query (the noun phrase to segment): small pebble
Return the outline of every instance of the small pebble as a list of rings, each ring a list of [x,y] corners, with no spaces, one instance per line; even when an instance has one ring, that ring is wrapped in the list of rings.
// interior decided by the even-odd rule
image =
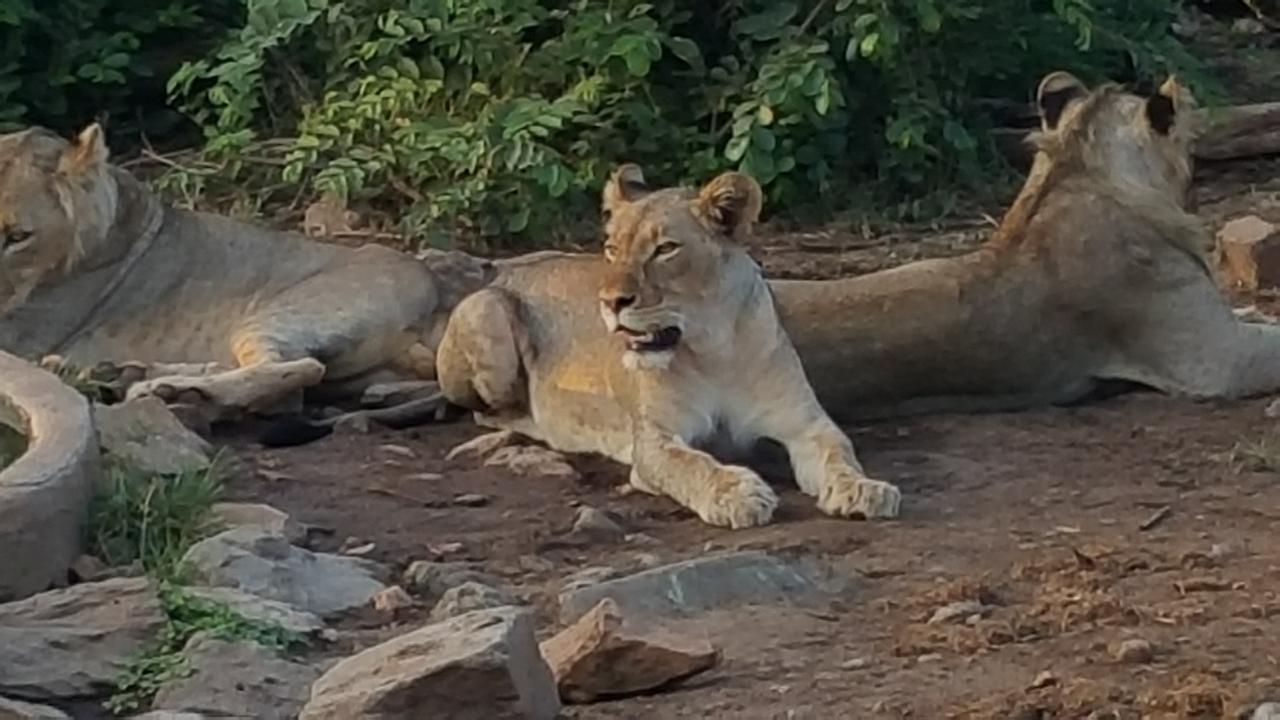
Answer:
[[[399,585],[394,585],[384,589],[373,596],[372,603],[376,611],[383,613],[393,613],[400,609],[412,606],[414,601],[410,595]]]
[[[489,504],[490,498],[486,495],[471,493],[457,495],[453,501],[454,505],[465,507],[482,507]]]
[[[402,457],[408,459],[415,459],[416,455],[413,450],[406,446],[391,444],[380,445],[380,449],[384,452]]]
[[[978,601],[957,601],[938,608],[927,623],[933,625],[957,621],[976,615],[980,617],[988,611],[987,607]]]
[[[863,669],[869,666],[869,660],[865,658],[852,658],[841,663],[840,668],[846,670],[854,670]]]
[[[1031,689],[1040,689],[1058,684],[1058,678],[1052,672],[1046,671],[1041,671],[1034,678],[1030,686]]]
[[[589,506],[582,506],[578,511],[573,524],[572,533],[586,535],[601,539],[615,540],[624,538],[626,534],[624,529],[605,512]]]
[[[1144,664],[1152,661],[1154,657],[1154,650],[1151,644],[1145,640],[1137,638],[1121,641],[1115,648],[1113,654],[1118,662],[1133,664]]]

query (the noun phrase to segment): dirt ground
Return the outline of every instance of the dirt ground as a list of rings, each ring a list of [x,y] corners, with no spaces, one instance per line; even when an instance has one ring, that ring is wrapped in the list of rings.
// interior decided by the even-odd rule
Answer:
[[[857,579],[855,596],[822,612],[756,608],[686,621],[684,630],[706,635],[725,651],[722,665],[685,687],[643,697],[568,708],[566,716],[585,720],[704,717],[758,720],[821,718],[1236,718],[1265,698],[1280,701],[1280,546],[1273,534],[1280,518],[1280,430],[1263,412],[1269,402],[1198,403],[1137,393],[1088,406],[974,416],[945,415],[847,428],[870,472],[902,487],[904,513],[897,522],[849,522],[822,517],[794,487],[779,481],[784,502],[774,525],[736,532],[710,528],[666,500],[616,493],[626,476],[621,467],[600,459],[574,458],[580,479],[530,478],[443,457],[452,446],[481,433],[469,421],[363,435],[345,433],[299,448],[263,451],[245,436],[224,437],[241,466],[228,485],[233,498],[268,502],[325,531],[316,543],[325,550],[356,541],[376,544],[371,557],[399,568],[416,559],[470,560],[507,580],[540,609],[543,633],[555,631],[554,596],[562,578],[583,567],[605,565],[630,571],[719,549],[762,548],[805,552]],[[773,274],[826,276],[892,265],[918,257],[964,251],[982,236],[978,227],[944,235],[917,235],[879,244],[836,232],[768,238],[759,255]],[[1280,162],[1207,169],[1200,190],[1203,216],[1211,227],[1244,212],[1280,213]],[[616,543],[580,544],[566,537],[576,508],[584,503],[621,516],[632,536]],[[352,652],[422,622],[425,606],[389,624],[358,617],[348,622],[341,649]],[[989,606],[980,616],[954,624],[926,624],[937,608],[964,599]],[[1150,662],[1118,661],[1118,645],[1134,639],[1151,644]],[[483,507],[455,507],[454,497],[468,492],[489,498]],[[1280,310],[1274,298],[1261,298],[1263,308]]]
[[[540,609],[542,633],[555,631],[554,596],[562,578],[583,567],[605,565],[630,571],[719,549],[768,548],[819,556],[856,580],[854,596],[823,611],[753,608],[685,621],[684,631],[705,635],[724,650],[723,663],[683,687],[643,697],[566,708],[566,717],[586,720],[713,718],[764,720],[837,718],[1074,719],[1110,720],[1242,718],[1263,699],[1280,700],[1280,503],[1280,428],[1263,413],[1269,402],[1199,403],[1134,393],[1090,406],[974,416],[944,415],[847,428],[870,473],[898,484],[904,493],[902,518],[892,522],[852,522],[825,518],[791,485],[778,481],[784,503],[772,526],[740,532],[710,528],[669,501],[615,492],[626,479],[622,468],[597,458],[574,458],[580,479],[529,478],[444,457],[449,448],[482,432],[466,421],[407,430],[337,435],[297,449],[263,450],[242,434],[223,437],[240,467],[228,483],[232,498],[268,502],[325,531],[316,544],[326,550],[354,540],[376,544],[371,557],[400,569],[415,559],[470,560],[507,580]],[[865,272],[924,257],[962,253],[981,241],[990,224],[979,219],[937,232],[911,232],[873,239],[841,229],[765,237],[756,255],[773,276],[830,277]],[[1198,190],[1201,213],[1210,227],[1249,212],[1280,220],[1280,159],[1202,168]],[[576,508],[584,504],[614,512],[631,532],[626,541],[581,544],[566,537]],[[390,625],[360,617],[347,621],[341,648],[351,652],[421,623],[428,608],[417,608]],[[927,624],[936,609],[961,599],[981,602],[985,610],[956,624]],[[1119,645],[1133,639],[1150,644],[1150,659],[1118,659]],[[489,499],[482,507],[457,507],[453,498],[470,492]],[[1277,312],[1280,302],[1266,297],[1238,299]]]

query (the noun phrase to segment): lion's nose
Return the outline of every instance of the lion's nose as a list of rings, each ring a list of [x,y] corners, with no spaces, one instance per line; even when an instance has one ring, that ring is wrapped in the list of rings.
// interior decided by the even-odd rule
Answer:
[[[600,296],[600,301],[615,313],[619,313],[624,309],[633,305],[636,299],[636,295],[631,295],[613,292],[602,292]]]

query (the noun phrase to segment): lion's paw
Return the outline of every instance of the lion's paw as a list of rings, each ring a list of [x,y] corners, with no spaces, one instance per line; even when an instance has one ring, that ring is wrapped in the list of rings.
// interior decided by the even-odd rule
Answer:
[[[745,468],[724,467],[713,480],[714,485],[706,507],[698,509],[699,516],[709,524],[737,529],[765,525],[770,521],[779,501],[773,489],[753,472]]]
[[[190,378],[179,376],[169,376],[136,382],[129,386],[126,395],[126,400],[133,400],[150,397],[155,397],[169,404],[184,402],[195,404],[209,402],[210,398],[207,392]]]
[[[898,516],[902,494],[893,484],[843,473],[828,480],[820,490],[818,502],[819,509],[827,514],[840,517],[861,517],[867,519],[894,518]]]

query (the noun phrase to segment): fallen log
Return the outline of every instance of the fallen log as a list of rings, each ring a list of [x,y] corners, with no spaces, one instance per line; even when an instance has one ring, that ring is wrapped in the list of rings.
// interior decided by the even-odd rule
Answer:
[[[1262,103],[1196,110],[1203,130],[1194,147],[1194,155],[1198,160],[1219,161],[1280,153],[1280,102]],[[1013,164],[1023,167],[1029,165],[1034,151],[1025,140],[1033,129],[1023,128],[996,128],[991,133],[998,150]]]

